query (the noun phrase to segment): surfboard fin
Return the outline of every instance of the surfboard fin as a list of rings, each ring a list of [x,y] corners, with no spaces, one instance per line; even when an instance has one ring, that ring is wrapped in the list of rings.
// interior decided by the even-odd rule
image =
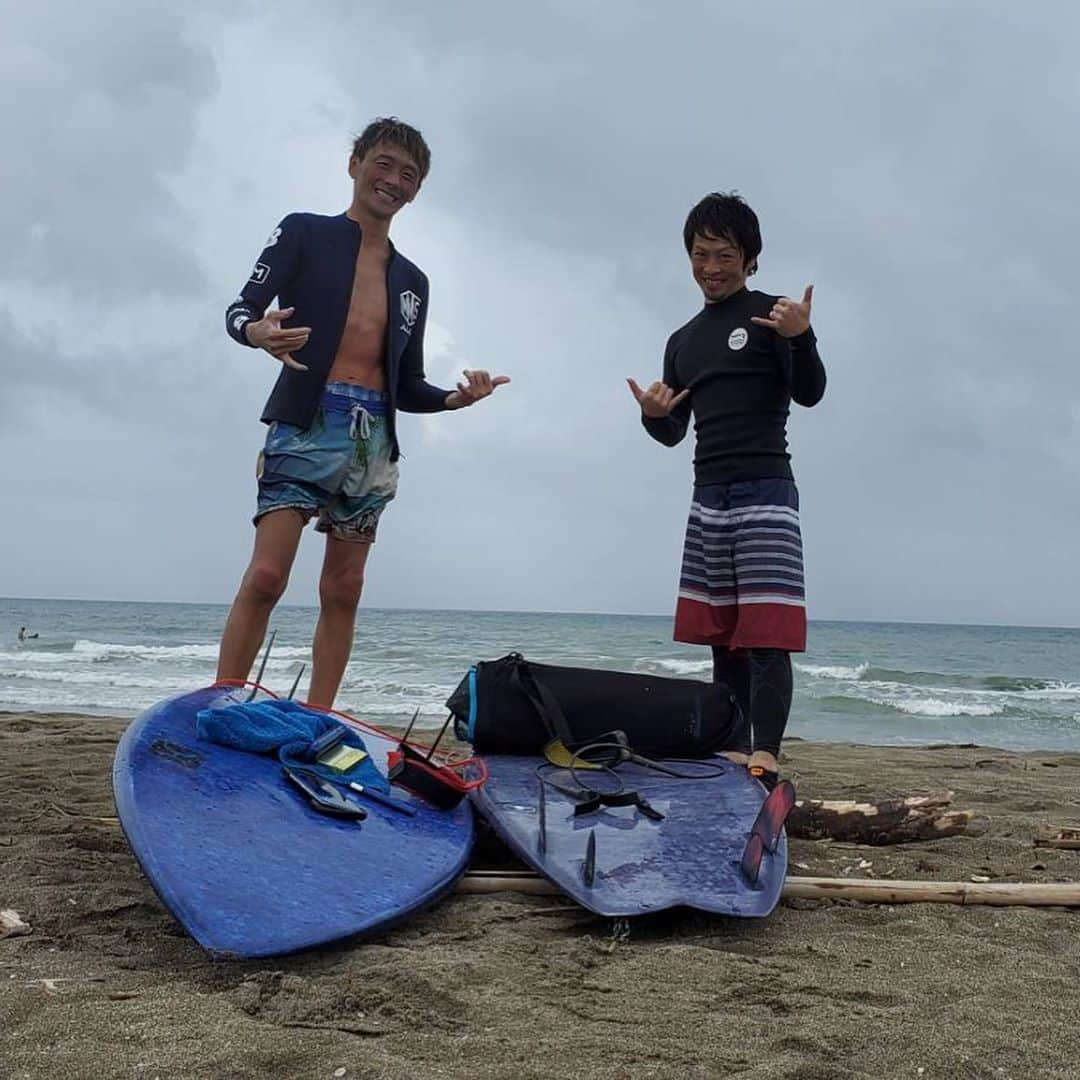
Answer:
[[[542,779],[538,778],[539,791],[538,804],[538,832],[537,849],[540,854],[546,853],[547,847],[546,804],[546,793],[545,784]]]
[[[307,665],[302,663],[287,696],[287,700],[292,700],[295,694],[304,671]]]
[[[751,833],[744,848],[740,863],[740,869],[750,886],[756,885],[759,875],[764,852],[764,846],[760,835],[756,833]]]
[[[594,885],[596,870],[596,835],[595,830],[590,830],[587,844],[585,861],[583,870],[583,874],[585,885],[590,888]]]
[[[795,790],[790,781],[781,780],[764,801],[752,826],[740,862],[740,869],[750,885],[756,884],[765,852],[774,853],[777,849],[785,822],[795,803]]]
[[[246,700],[250,702],[254,699],[260,684],[276,635],[276,629],[270,633],[261,663],[250,694]]]

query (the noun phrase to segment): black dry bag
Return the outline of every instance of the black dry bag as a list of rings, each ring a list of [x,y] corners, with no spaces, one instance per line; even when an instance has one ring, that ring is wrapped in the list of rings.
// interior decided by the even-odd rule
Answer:
[[[481,754],[540,754],[548,743],[558,738],[569,750],[594,741],[616,730],[623,732],[634,751],[657,757],[703,757],[741,744],[743,717],[728,686],[689,679],[677,679],[607,670],[575,668],[533,663],[514,652],[502,658],[473,665],[446,703],[455,717],[455,734]]]

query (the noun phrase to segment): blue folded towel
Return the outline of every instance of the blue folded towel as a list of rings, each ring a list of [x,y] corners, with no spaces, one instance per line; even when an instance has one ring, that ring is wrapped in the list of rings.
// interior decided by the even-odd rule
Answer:
[[[313,762],[304,761],[303,756],[312,742],[335,727],[345,727],[346,732],[342,744],[366,751],[364,740],[351,728],[346,727],[330,716],[286,699],[269,699],[200,710],[197,715],[196,731],[199,738],[244,751],[268,754],[275,753],[283,764],[305,769],[337,784],[357,783],[383,793],[389,792],[390,784],[369,756],[345,772],[339,772]]]

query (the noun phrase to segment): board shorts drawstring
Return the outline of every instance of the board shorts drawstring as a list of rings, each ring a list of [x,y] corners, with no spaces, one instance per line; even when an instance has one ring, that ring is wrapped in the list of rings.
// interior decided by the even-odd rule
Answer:
[[[349,437],[356,440],[358,433],[362,440],[367,440],[370,436],[371,415],[363,405],[358,402],[353,404],[350,410],[350,418]]]

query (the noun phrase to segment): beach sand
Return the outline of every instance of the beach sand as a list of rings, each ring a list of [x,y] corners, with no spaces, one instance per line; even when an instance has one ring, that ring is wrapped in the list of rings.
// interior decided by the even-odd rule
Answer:
[[[123,722],[77,716],[0,715],[0,908],[16,909],[33,933],[0,940],[0,1077],[333,1077],[694,1078],[1015,1078],[1080,1076],[1080,910],[786,901],[766,922],[723,919],[681,912],[631,922],[628,934],[558,897],[456,896],[380,937],[307,954],[261,962],[214,963],[174,924],[143,877],[113,817],[110,767]],[[1080,853],[1033,848],[1035,824],[1080,821],[1080,754],[1006,752],[973,747],[875,748],[789,742],[785,767],[803,795],[834,798],[955,791],[954,805],[982,815],[977,834],[882,849],[792,840],[792,874],[1040,882],[1080,880]]]

